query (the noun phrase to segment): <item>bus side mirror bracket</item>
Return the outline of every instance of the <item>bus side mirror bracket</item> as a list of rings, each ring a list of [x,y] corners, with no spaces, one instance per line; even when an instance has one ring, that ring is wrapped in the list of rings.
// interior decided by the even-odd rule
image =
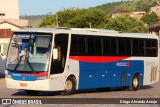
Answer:
[[[53,58],[54,60],[58,60],[58,49],[57,48],[53,48]]]

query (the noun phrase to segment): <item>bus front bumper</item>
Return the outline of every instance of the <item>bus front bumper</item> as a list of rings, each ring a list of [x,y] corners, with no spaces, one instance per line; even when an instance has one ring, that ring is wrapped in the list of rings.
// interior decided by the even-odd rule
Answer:
[[[50,90],[49,79],[42,80],[30,81],[24,81],[14,80],[11,78],[6,77],[5,80],[6,80],[6,84],[7,88],[16,89],[32,90],[49,91]]]

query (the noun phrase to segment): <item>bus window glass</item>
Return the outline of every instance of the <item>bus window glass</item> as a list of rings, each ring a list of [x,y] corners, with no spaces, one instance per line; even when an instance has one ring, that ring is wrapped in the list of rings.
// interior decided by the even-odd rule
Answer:
[[[138,56],[139,54],[139,48],[138,39],[133,39],[132,42],[132,48],[133,46],[132,51],[132,55],[134,56]]]
[[[140,56],[144,56],[144,40],[143,39],[139,39],[139,47],[138,45],[139,49],[139,51],[140,53],[139,52]]]
[[[131,56],[131,39],[127,39],[129,38],[125,39],[125,43],[126,51],[126,55]]]
[[[109,38],[105,38],[104,36],[103,41],[103,54],[106,55],[110,55],[111,53],[111,39]]]
[[[117,55],[117,39],[116,38],[112,38],[111,41],[111,55]]]
[[[118,39],[118,55],[125,55],[126,52],[124,51],[126,50],[125,47],[125,43],[124,39]]]
[[[76,35],[72,35],[71,38],[71,44],[70,55],[78,55],[78,40]]]
[[[78,36],[78,44],[79,48],[77,49],[79,49],[79,53],[80,55],[84,55],[86,52],[85,39],[85,37],[83,36]]]
[[[102,53],[102,44],[101,37],[95,37],[95,41],[96,53],[97,55],[101,55]]]
[[[146,54],[147,56],[151,56],[152,54],[152,41],[150,40],[146,40]]]
[[[8,55],[6,68],[9,70],[16,71],[28,71],[26,72],[33,71],[47,71],[48,69],[48,63],[50,51],[51,43],[51,34],[35,33],[33,34],[29,33],[15,33],[13,36],[12,40],[10,44]]]
[[[158,54],[158,41],[156,40],[152,40],[152,50],[153,56],[157,56]]]
[[[94,37],[87,37],[87,45],[88,49],[87,47],[88,51],[87,49],[87,55],[95,55],[95,44]]]

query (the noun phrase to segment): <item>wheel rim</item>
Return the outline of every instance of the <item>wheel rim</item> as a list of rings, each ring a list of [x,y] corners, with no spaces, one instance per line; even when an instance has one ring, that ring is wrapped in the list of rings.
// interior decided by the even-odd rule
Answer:
[[[73,86],[72,82],[69,80],[67,80],[65,84],[65,90],[67,91],[71,91]]]
[[[133,81],[133,85],[134,87],[138,87],[139,81],[138,83],[138,78],[134,78]]]

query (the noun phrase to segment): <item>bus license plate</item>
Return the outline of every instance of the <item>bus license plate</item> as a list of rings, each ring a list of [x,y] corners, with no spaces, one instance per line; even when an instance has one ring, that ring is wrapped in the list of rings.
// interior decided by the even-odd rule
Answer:
[[[20,86],[25,87],[27,87],[27,83],[20,83]]]

